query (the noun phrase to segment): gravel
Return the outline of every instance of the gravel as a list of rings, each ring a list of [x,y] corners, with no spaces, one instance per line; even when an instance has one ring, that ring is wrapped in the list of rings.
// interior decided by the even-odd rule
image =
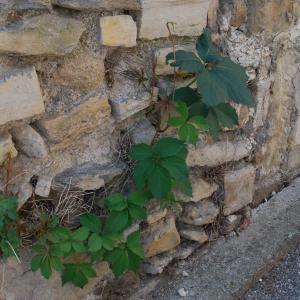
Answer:
[[[285,299],[292,300],[300,300],[300,244],[294,252],[290,253],[280,265],[269,273],[264,276],[249,292],[244,298],[244,300],[281,300]]]

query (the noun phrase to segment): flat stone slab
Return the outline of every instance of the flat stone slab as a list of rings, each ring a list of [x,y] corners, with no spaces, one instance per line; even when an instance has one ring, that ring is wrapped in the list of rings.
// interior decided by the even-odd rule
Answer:
[[[270,270],[274,265],[300,242],[300,178],[297,178],[292,184],[253,211],[252,224],[237,237],[232,237],[226,240],[221,238],[216,242],[211,244],[203,255],[203,249],[194,255],[187,261],[179,263],[175,268],[176,272],[171,278],[163,278],[157,286],[152,294],[142,296],[140,299],[160,299],[169,300],[183,299],[178,293],[179,289],[183,288],[189,294],[184,299],[211,300],[227,300],[238,299],[243,296],[248,289],[264,274]],[[187,278],[182,275],[183,271],[188,273]]]

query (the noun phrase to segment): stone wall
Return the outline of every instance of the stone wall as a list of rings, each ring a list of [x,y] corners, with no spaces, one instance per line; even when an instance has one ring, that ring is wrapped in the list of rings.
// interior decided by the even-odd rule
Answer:
[[[224,131],[217,142],[204,134],[196,147],[190,146],[188,159],[193,187],[193,197],[188,198],[177,192],[177,198],[183,202],[181,210],[162,211],[154,205],[149,210],[148,226],[142,228],[147,260],[143,267],[145,272],[153,274],[160,273],[172,260],[185,258],[201,245],[219,234],[227,234],[249,219],[251,207],[256,206],[298,174],[300,165],[300,45],[299,0],[54,0],[0,0],[0,166],[0,190],[18,194],[21,207],[34,199],[52,198],[67,187],[84,192],[97,191],[94,197],[113,187],[115,182],[123,182],[131,171],[125,153],[130,144],[142,142],[151,143],[156,137],[173,133],[159,125],[158,116],[153,110],[154,105],[161,100],[171,87],[172,68],[165,65],[165,55],[172,50],[166,23],[175,22],[176,44],[178,49],[190,49],[196,38],[207,24],[214,32],[214,39],[223,53],[245,67],[249,76],[249,85],[256,100],[256,108],[236,107],[240,117],[240,126],[236,130]],[[26,298],[36,298],[33,293]],[[179,80],[178,85],[185,84]]]

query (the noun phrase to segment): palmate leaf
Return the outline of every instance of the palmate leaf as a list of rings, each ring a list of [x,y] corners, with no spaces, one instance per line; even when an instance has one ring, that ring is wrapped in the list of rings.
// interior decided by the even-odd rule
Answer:
[[[179,153],[185,149],[186,149],[186,145],[181,141],[177,139],[173,138],[161,138],[153,148],[154,152],[160,157],[162,158],[165,157],[175,156]]]
[[[114,211],[110,213],[105,225],[105,233],[118,232],[122,231],[123,230],[128,227],[129,223],[129,218],[128,211],[127,209],[119,212],[116,212]]]

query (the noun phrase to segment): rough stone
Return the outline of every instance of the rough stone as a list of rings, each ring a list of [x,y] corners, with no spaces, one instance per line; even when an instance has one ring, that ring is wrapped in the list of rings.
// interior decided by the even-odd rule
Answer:
[[[193,194],[192,197],[187,196],[180,192],[181,191],[176,191],[175,195],[177,199],[183,202],[197,202],[201,200],[209,197],[218,189],[218,185],[214,183],[211,184],[202,179],[200,174],[197,174],[199,173],[195,171],[190,173],[190,179],[191,181]]]
[[[52,143],[67,142],[66,139],[70,138],[74,139],[85,133],[91,133],[96,128],[107,123],[110,117],[111,112],[109,103],[106,95],[100,95],[91,96],[82,103],[74,108],[68,113],[63,115],[55,116],[45,119],[38,120],[35,124],[36,128]]]
[[[54,56],[64,55],[71,52],[77,45],[84,30],[84,24],[74,19],[62,17],[54,15],[46,14],[26,19],[21,23],[14,24],[0,29],[0,53],[7,54],[13,54],[26,56],[31,55],[56,55]]]
[[[59,66],[54,76],[54,79],[56,83],[75,89],[92,90],[100,87],[105,78],[105,74],[104,57],[101,55],[97,55],[89,51],[84,51],[66,57],[63,62]]]
[[[211,0],[210,2],[209,11],[208,9],[207,23],[208,27],[212,29],[213,31],[217,31],[218,27],[217,20],[218,22],[218,16],[219,0]]]
[[[26,67],[28,68],[17,69],[5,72],[0,74],[0,126],[10,121],[18,120],[31,117],[38,114],[44,113],[44,104],[43,99],[35,69],[32,67]]]
[[[13,0],[11,6],[12,4],[11,8],[17,10],[26,10],[30,9],[35,10],[50,10],[51,8],[51,0]]]
[[[18,199],[18,210],[23,206],[32,195],[33,193],[33,187],[29,182],[25,182],[18,187],[18,191],[17,195]]]
[[[229,172],[225,174],[224,181],[225,194],[224,207],[224,215],[228,215],[233,213],[239,210],[252,202],[255,188],[254,185],[256,172],[255,174],[255,168],[251,165],[238,170],[234,170]]]
[[[173,216],[169,215],[164,219],[151,225],[142,232],[142,236],[145,253],[145,257],[151,257],[156,255],[170,250],[174,248],[180,244],[180,237],[175,224],[175,220]]]
[[[141,0],[142,14],[140,22],[139,34],[139,38],[150,40],[170,36],[166,26],[167,22],[175,22],[175,34],[179,36],[197,36],[201,33],[202,29],[206,27],[207,21],[207,16],[210,0],[200,0],[196,1],[192,0]]]
[[[50,193],[53,179],[53,177],[47,176],[38,176],[38,179],[36,184],[35,189],[34,191],[36,195],[43,197],[48,197]]]
[[[97,277],[90,279],[87,285],[82,289],[78,288],[71,284],[62,286],[59,272],[55,272],[49,280],[45,280],[38,272],[30,272],[30,259],[29,254],[25,253],[21,257],[22,264],[18,264],[15,258],[11,257],[6,263],[4,268],[3,262],[0,267],[1,271],[5,273],[5,282],[1,291],[1,299],[13,300],[14,299],[33,299],[56,300],[66,299],[71,300],[78,300],[87,299],[88,296],[92,294],[95,287],[102,280],[107,280],[112,278],[112,275],[109,266],[106,262],[102,262],[95,265],[94,268],[97,273]],[[16,280],[18,283],[16,286]]]
[[[100,26],[100,44],[107,46],[115,46],[132,47],[136,46],[137,32],[137,27],[134,21],[131,16],[127,15],[118,15],[116,16],[109,16],[101,17],[99,22]]]
[[[179,219],[183,222],[187,224],[199,226],[213,223],[218,215],[220,211],[219,207],[216,205],[210,200],[204,200],[194,204],[188,204],[184,207],[184,211],[182,217]]]
[[[163,253],[156,256],[150,258],[145,261],[142,266],[142,269],[145,273],[153,275],[161,274],[165,268],[166,267],[171,263],[174,257],[174,253],[166,252],[168,253]]]
[[[119,175],[123,172],[126,167],[126,164],[119,162],[111,162],[105,164],[87,163],[68,169],[59,174],[54,178],[54,182],[58,185],[65,186],[70,185],[76,188],[83,190],[95,190],[101,188],[105,184],[109,182],[115,177]]]
[[[9,157],[12,158],[16,157],[18,153],[12,141],[12,136],[6,133],[7,134],[1,134],[0,137],[0,165],[2,165]]]
[[[187,225],[189,226],[182,226],[179,231],[181,236],[182,237],[188,240],[194,241],[200,243],[198,244],[202,244],[208,241],[209,239],[209,238],[205,231],[200,227],[193,226]]]
[[[239,27],[246,22],[247,16],[247,7],[246,0],[233,0],[233,7],[231,21],[231,26],[235,27]]]
[[[294,170],[299,168],[300,166],[300,147],[298,146],[290,150],[288,156],[288,166],[289,170]]]
[[[132,141],[134,144],[143,143],[150,145],[152,142],[156,134],[156,130],[155,128],[147,118],[143,118],[137,122],[132,125],[129,129],[130,136]]]
[[[108,11],[117,9],[128,10],[138,10],[140,9],[140,5],[138,0],[120,0],[116,1],[106,0],[52,0],[52,4],[71,9],[78,10],[108,10]]]
[[[11,131],[12,136],[15,144],[18,150],[26,155],[31,158],[45,158],[48,154],[47,146],[46,145],[43,139],[38,132],[28,125],[21,125],[23,126],[13,128]]]
[[[148,224],[152,224],[159,221],[164,218],[167,214],[167,209],[165,208],[163,209],[161,208],[159,203],[154,199],[152,199],[149,204],[147,208],[147,222]]]
[[[274,0],[252,0],[248,8],[248,15],[247,20],[248,26],[247,26],[250,33],[260,32],[264,30],[270,32],[280,32],[287,28],[291,24],[293,12],[293,1],[289,0],[280,0],[282,1]]]
[[[210,144],[203,144],[199,141],[195,148],[194,146],[189,146],[189,152],[187,160],[187,164],[191,167],[196,166],[208,166],[210,167],[219,165],[228,162],[233,161],[237,161],[250,155],[252,149],[252,145],[249,139],[241,139],[243,140],[231,141],[221,141],[216,143]]]
[[[243,216],[241,215],[230,215],[226,217],[225,218],[223,225],[222,223],[221,232],[222,234],[227,235],[231,233],[232,231],[236,230],[241,221]]]

